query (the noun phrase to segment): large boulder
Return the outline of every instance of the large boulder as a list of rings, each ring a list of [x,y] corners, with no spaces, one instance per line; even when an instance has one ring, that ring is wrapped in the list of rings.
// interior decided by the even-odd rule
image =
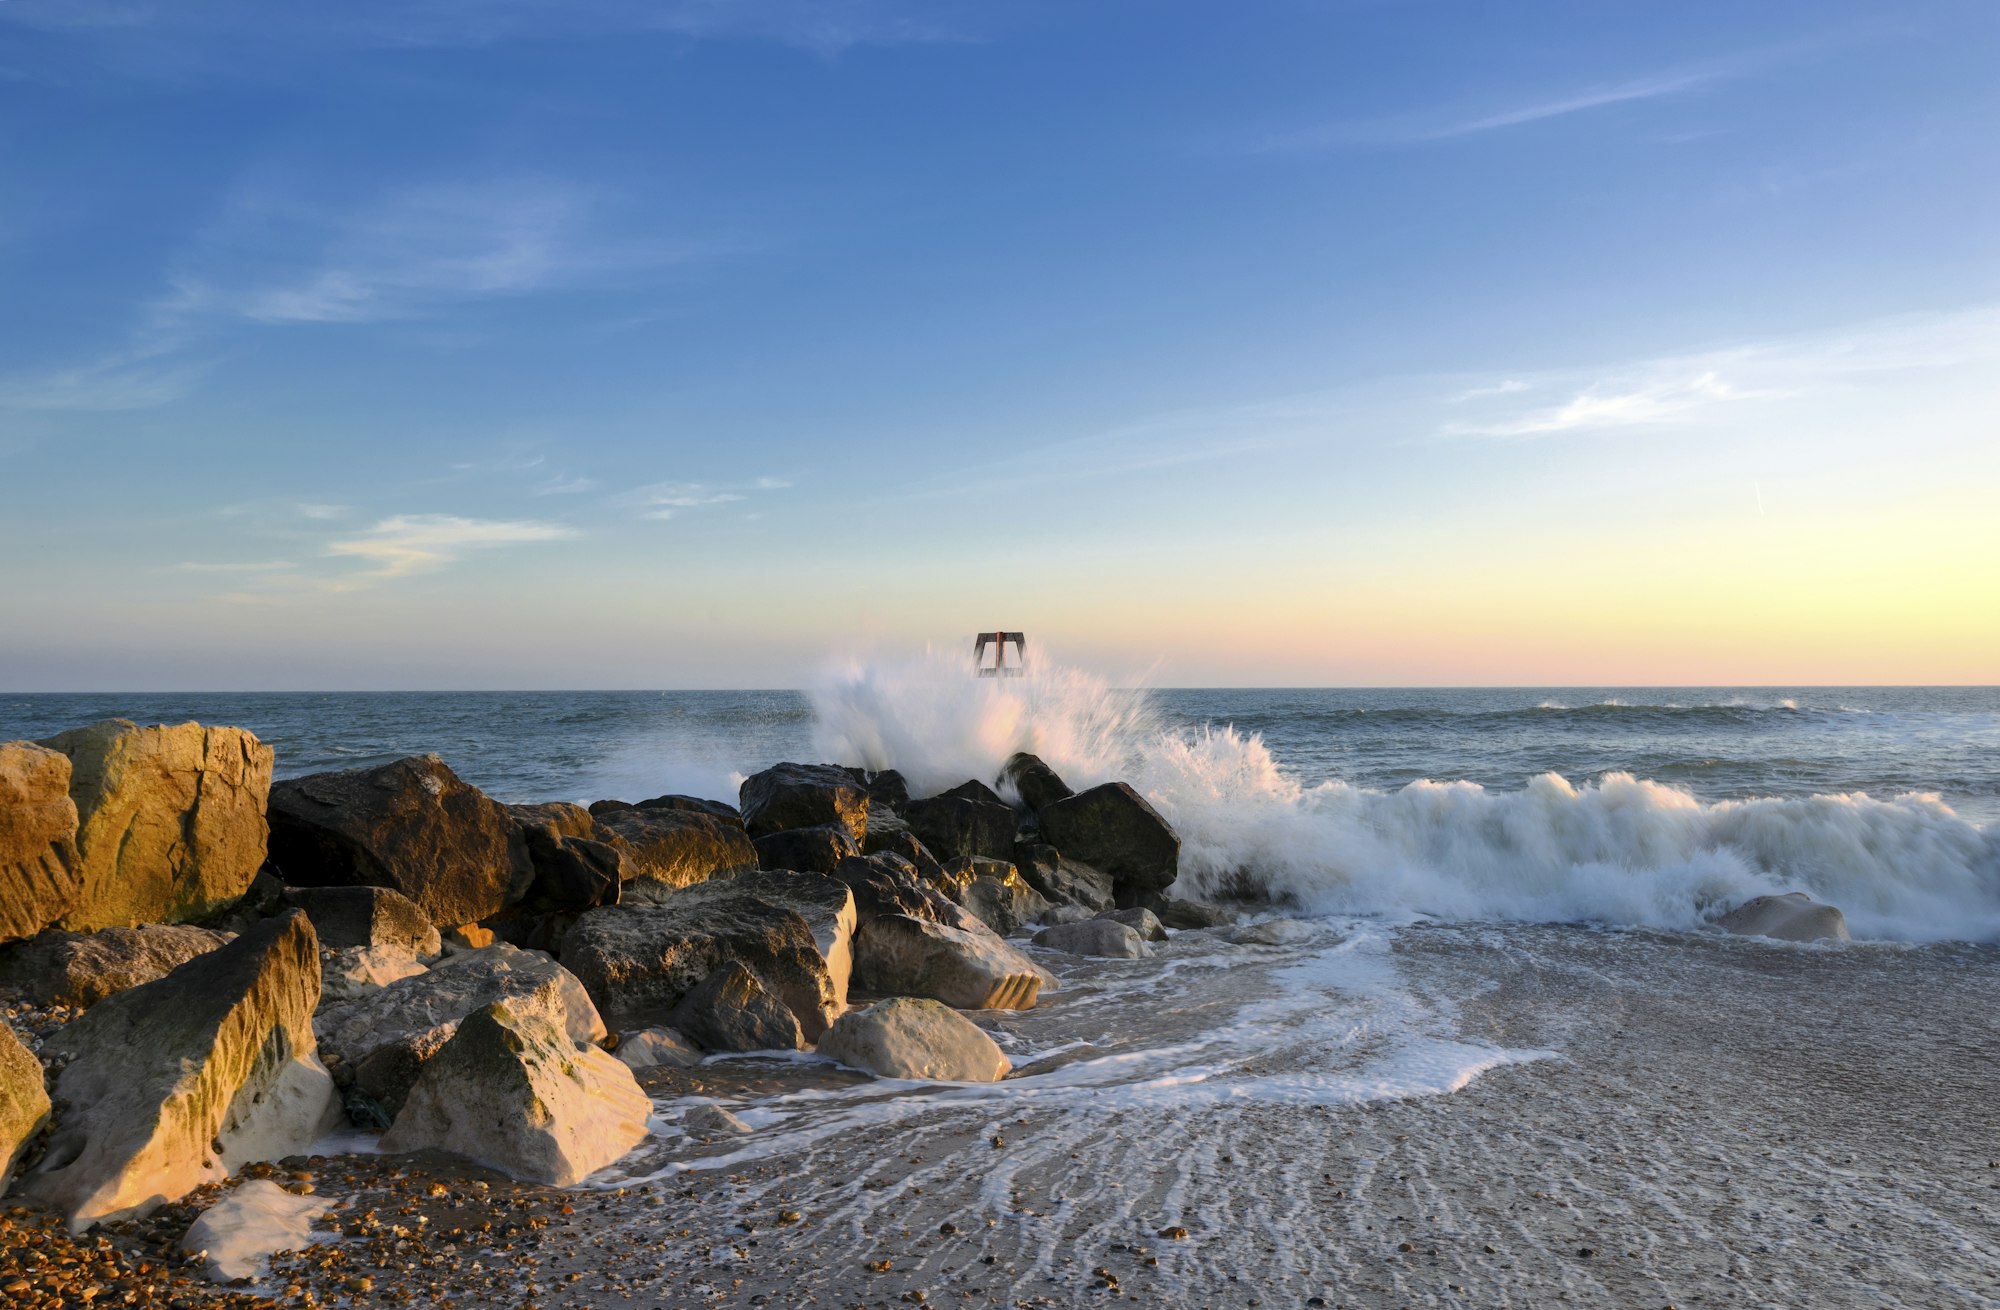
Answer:
[[[876,808],[884,808],[893,811],[898,810],[910,800],[910,793],[906,779],[898,770],[890,769],[872,771],[856,768],[845,770],[865,787],[871,799],[871,815]]]
[[[338,1004],[371,995],[394,983],[427,972],[426,965],[406,948],[394,946],[336,948],[322,951],[322,1006]]]
[[[1144,958],[1151,953],[1144,939],[1132,927],[1109,919],[1096,918],[1087,920],[1050,926],[1036,933],[1033,939],[1035,945],[1077,955],[1116,958]]]
[[[268,1179],[247,1179],[237,1185],[197,1218],[182,1238],[182,1250],[201,1257],[205,1274],[211,1281],[228,1284],[240,1279],[257,1280],[269,1272],[269,1256],[281,1250],[300,1251],[314,1241],[312,1223],[332,1207],[332,1197],[292,1193]]]
[[[561,802],[510,806],[506,808],[520,826],[533,874],[522,908],[536,914],[576,912],[618,902],[623,879],[623,857],[618,847],[601,840],[597,821],[582,806]]]
[[[681,999],[674,1012],[674,1028],[710,1050],[732,1052],[797,1049],[805,1045],[797,1018],[787,1006],[767,990],[756,974],[738,960],[727,960]]]
[[[728,959],[741,962],[793,1011],[808,1042],[814,1040],[845,1007],[855,912],[852,896],[843,884],[812,874],[761,873],[686,888],[658,904],[610,906],[583,914],[564,938],[562,961],[582,979],[608,1020],[621,1029],[668,1022],[684,996]]]
[[[897,914],[875,916],[858,931],[855,943],[856,984],[878,995],[907,995],[928,997],[961,1009],[1031,1009],[1041,988],[1054,979],[980,923],[968,928]]]
[[[1157,893],[1145,893],[1136,898],[1137,905],[1153,912],[1167,929],[1199,929],[1226,926],[1235,922],[1237,914],[1225,908],[1201,902],[1172,897]]]
[[[0,955],[0,991],[15,993],[36,1004],[87,1007],[116,994],[160,979],[194,958],[215,950],[231,940],[231,935],[189,925],[156,925],[134,928],[113,928],[90,934],[46,933]]]
[[[127,720],[113,719],[61,733],[40,743],[66,755],[71,762],[70,793],[78,814],[76,898],[60,924],[72,931],[202,919],[230,906],[246,892],[266,856],[266,807],[274,752],[249,732],[233,727],[205,727],[196,723],[142,728]]]
[[[0,1196],[6,1195],[14,1166],[47,1121],[51,1108],[41,1063],[4,1021],[0,1021]]]
[[[409,757],[370,769],[320,773],[280,782],[270,791],[271,860],[288,883],[317,886],[342,885],[386,886],[405,894],[439,925],[470,924],[500,911],[525,895],[534,874],[520,828],[505,807],[457,777],[438,755]]]
[[[1168,934],[1162,922],[1152,910],[1143,907],[1136,906],[1104,912],[1095,917],[1124,924],[1148,942],[1163,942],[1168,940]]]
[[[973,917],[940,889],[947,882],[941,871],[933,879],[923,876],[915,865],[899,855],[885,852],[841,861],[832,876],[852,890],[859,925],[881,915],[905,915],[960,927]]]
[[[1046,805],[1040,812],[1043,833],[1058,850],[1109,874],[1120,897],[1164,891],[1177,877],[1180,840],[1166,820],[1129,785],[1113,781]]]
[[[860,854],[859,848],[843,826],[825,825],[820,827],[787,829],[763,835],[754,840],[760,869],[828,874],[844,859]]]
[[[573,1186],[645,1141],[652,1105],[626,1065],[601,1049],[579,1048],[562,1026],[543,1014],[498,1001],[464,1018],[451,1039],[425,1066],[379,1147],[389,1152],[435,1149],[459,1155],[521,1179],[554,1186]]]
[[[1044,843],[1018,843],[1015,849],[1015,864],[1022,878],[1051,904],[1082,906],[1094,912],[1110,909],[1115,905],[1113,882],[1109,875],[1081,861],[1068,859],[1055,847]]]
[[[740,820],[692,808],[647,806],[616,810],[595,815],[600,839],[617,848],[623,857],[621,901],[657,901],[684,887],[756,870],[759,856]]]
[[[1034,754],[1022,752],[1011,756],[1002,768],[1002,781],[1012,787],[1029,810],[1038,812],[1049,805],[1073,796],[1074,792],[1051,767]]]
[[[302,909],[310,918],[323,948],[400,948],[427,960],[442,952],[439,929],[421,907],[401,893],[387,887],[287,887],[282,897],[286,904]]]
[[[1732,933],[1789,941],[1850,940],[1843,913],[1835,906],[1815,901],[1802,891],[1784,894],[1757,896],[1716,919],[1717,926]]]
[[[701,1065],[703,1053],[682,1034],[670,1028],[656,1027],[621,1034],[615,1049],[616,1057],[634,1071],[658,1066],[687,1068]]]
[[[813,827],[831,824],[844,827],[858,846],[864,840],[871,797],[862,783],[840,766],[782,763],[746,778],[740,788],[740,810],[752,838],[790,828]]]
[[[316,1019],[320,1040],[338,1080],[393,1117],[425,1064],[446,1044],[467,1015],[503,999],[519,1014],[541,1014],[567,1033],[573,1044],[594,1043],[608,1034],[597,1009],[579,980],[545,954],[501,943],[448,956],[428,971],[395,981],[354,1001],[327,1007]]]
[[[21,1182],[26,1196],[63,1211],[76,1232],[96,1222],[144,1214],[248,1163],[303,1152],[338,1119],[334,1085],[316,1056],[311,1016],[321,988],[317,942],[307,916],[293,910],[182,966],[164,978],[106,999],[46,1040],[44,1054],[62,1069],[53,1082],[54,1100],[63,1105],[42,1158]]]
[[[725,802],[678,794],[669,794],[634,803],[612,800],[595,801],[587,808],[593,816],[626,809],[652,809],[704,814],[742,826],[742,816],[736,807]]]
[[[895,997],[841,1017],[818,1042],[818,1052],[849,1067],[888,1078],[976,1082],[995,1082],[1011,1071],[1011,1062],[986,1032],[943,1003],[925,998]]]
[[[940,795],[976,801],[987,804],[1002,805],[1006,804],[1002,797],[989,785],[976,779],[970,779],[940,793]]]
[[[910,802],[901,814],[915,835],[942,861],[965,855],[1010,860],[1015,837],[1016,815],[1012,808],[998,801],[948,793]]]
[[[24,741],[0,742],[0,943],[31,937],[61,919],[75,903],[79,889],[76,845],[78,811],[69,794],[71,763],[64,753]]]

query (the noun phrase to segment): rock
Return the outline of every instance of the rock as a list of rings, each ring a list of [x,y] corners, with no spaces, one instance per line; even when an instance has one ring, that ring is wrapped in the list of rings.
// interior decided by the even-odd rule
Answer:
[[[616,1057],[634,1070],[658,1066],[687,1068],[700,1065],[704,1055],[681,1034],[670,1028],[658,1027],[622,1034],[615,1051]]]
[[[295,1195],[267,1179],[244,1180],[197,1218],[182,1239],[182,1250],[202,1256],[204,1271],[209,1280],[226,1284],[238,1279],[257,1280],[269,1273],[269,1256],[279,1251],[301,1251],[315,1240],[313,1222],[332,1207],[332,1199],[315,1195]]]
[[[1151,911],[1142,907],[1133,907],[1101,913],[1098,918],[1120,923],[1132,929],[1144,940],[1150,942],[1162,942],[1168,940],[1168,934],[1160,919]]]
[[[489,927],[474,923],[454,926],[443,931],[441,937],[444,953],[449,956],[454,956],[482,951],[500,943],[494,930]]]
[[[945,881],[941,869],[936,881],[920,876],[916,867],[900,856],[886,852],[842,861],[832,875],[850,888],[855,899],[858,922],[862,924],[879,915],[899,914],[960,927],[977,919],[938,889]]]
[[[1024,881],[1013,865],[1005,861],[972,858],[954,862],[952,867],[968,875],[956,894],[958,903],[1003,937],[1012,935],[1026,925],[1037,921],[1050,907],[1049,902]]]
[[[1235,944],[1256,945],[1286,945],[1306,940],[1314,934],[1308,925],[1295,920],[1273,919],[1237,927],[1230,935],[1229,940]]]
[[[900,831],[886,833],[879,842],[871,836],[872,850],[870,843],[864,843],[863,854],[869,856],[881,854],[895,855],[910,864],[918,875],[927,880],[935,880],[941,873],[942,865],[916,835],[903,826]]]
[[[1057,849],[1110,875],[1118,892],[1163,892],[1177,877],[1180,842],[1170,825],[1129,784],[1106,783],[1050,804],[1039,811],[1044,835]]]
[[[598,839],[600,830],[596,820],[580,806],[559,802],[530,805],[511,805],[506,808],[521,829],[533,875],[521,909],[534,915],[573,912],[618,902],[624,877],[622,853],[617,847]]]
[[[625,883],[619,899],[623,902],[654,902],[684,887],[756,870],[758,854],[739,820],[691,809],[635,807],[595,816],[604,839],[621,850]]]
[[[46,933],[0,956],[0,990],[10,991],[37,1004],[88,1007],[112,995],[161,979],[178,967],[227,943],[231,935],[188,925],[157,925],[135,928],[113,928],[90,934]]]
[[[864,839],[871,798],[863,786],[839,766],[781,763],[747,778],[740,787],[740,807],[747,830],[753,838],[784,829],[836,825],[844,827],[857,845]]]
[[[393,1124],[378,1143],[384,1151],[444,1150],[500,1170],[515,1178],[556,1186],[573,1186],[645,1141],[652,1105],[626,1065],[595,1047],[579,1048],[561,1026],[546,1015],[497,1001],[466,1016],[452,1037],[423,1068]]]
[[[409,897],[438,925],[471,924],[500,911],[526,894],[533,874],[522,832],[506,808],[462,780],[435,754],[407,758],[371,769],[320,773],[280,782],[271,789],[271,861],[288,883],[311,886],[387,886]]]
[[[1036,933],[1033,939],[1035,945],[1083,956],[1137,959],[1150,955],[1150,950],[1140,935],[1127,925],[1106,918],[1095,918],[1078,922],[1051,926]]]
[[[302,1153],[338,1118],[334,1084],[316,1057],[311,1016],[320,991],[318,947],[309,919],[291,910],[151,983],[111,996],[47,1039],[43,1054],[62,1067],[52,1086],[56,1102],[67,1105],[56,1121],[45,1154],[21,1182],[25,1195],[63,1211],[74,1232],[97,1222],[142,1215],[248,1163]]]
[[[731,1112],[713,1103],[704,1103],[690,1108],[683,1117],[683,1126],[691,1134],[718,1136],[745,1135],[753,1131],[749,1124]]]
[[[386,887],[298,887],[285,889],[284,902],[303,910],[313,922],[322,948],[397,947],[425,960],[437,957],[443,949],[438,929],[421,907],[401,893]]]
[[[976,779],[972,779],[944,791],[940,795],[975,801],[988,804],[1005,805],[1006,803],[992,787]]]
[[[1023,752],[1011,756],[1002,768],[1002,781],[1013,788],[1029,810],[1038,812],[1050,804],[1070,798],[1076,793],[1037,755]]]
[[[995,1082],[1011,1071],[1011,1063],[985,1031],[937,1000],[897,996],[841,1017],[818,1042],[819,1053],[855,1069],[888,1078],[975,1082]]]
[[[0,1197],[6,1194],[14,1167],[47,1121],[51,1108],[41,1063],[4,1021],[0,1021]]]
[[[804,1045],[799,1024],[792,1011],[765,988],[758,976],[738,960],[728,960],[682,997],[673,1014],[674,1026],[709,1050],[732,1052],[799,1049]]]
[[[942,861],[962,856],[978,856],[1006,860],[1011,859],[1015,833],[1016,813],[1003,803],[947,794],[909,802],[901,815],[918,838]]]
[[[840,860],[860,854],[860,849],[844,827],[825,825],[820,827],[787,829],[757,837],[754,841],[760,869],[830,874]]]
[[[337,948],[321,952],[322,985],[321,1004],[328,1005],[354,1000],[375,993],[400,980],[427,972],[426,967],[408,948],[395,946]]]
[[[973,929],[897,914],[882,914],[863,925],[855,939],[856,983],[877,994],[929,997],[960,1009],[1030,1009],[1042,987],[1054,979],[975,920]]]
[[[581,978],[607,1017],[620,1028],[668,1022],[682,998],[726,960],[739,960],[791,1009],[808,1041],[815,1039],[844,1007],[854,914],[852,897],[843,884],[812,874],[762,873],[687,888],[657,904],[607,907],[582,914],[563,941],[563,962]]]
[[[1049,926],[1088,921],[1096,917],[1096,913],[1084,906],[1072,904],[1053,905],[1038,921],[1042,926]]]
[[[884,807],[891,810],[899,810],[911,799],[907,781],[901,773],[894,769],[871,771],[860,769],[848,769],[849,774],[861,782],[871,798],[871,814],[875,807]]]
[[[1113,882],[1109,875],[1083,862],[1066,858],[1056,847],[1043,843],[1019,843],[1015,848],[1015,864],[1023,879],[1050,903],[1080,905],[1094,911],[1108,910],[1114,906]]]
[[[71,763],[64,753],[23,741],[0,743],[0,943],[28,938],[60,920],[75,905],[80,889],[76,844],[78,813],[69,793]]]
[[[1199,929],[1226,926],[1234,922],[1236,915],[1225,908],[1155,893],[1146,893],[1137,898],[1139,905],[1152,911],[1165,927],[1172,929]]]
[[[41,743],[70,757],[70,792],[78,814],[76,898],[60,925],[70,931],[197,920],[227,908],[248,889],[266,855],[266,809],[274,753],[251,733],[232,727],[206,728],[196,723],[142,728],[117,718],[59,734]]]
[[[1729,932],[1787,941],[1849,940],[1850,936],[1841,911],[1836,907],[1816,901],[1802,891],[1779,895],[1757,896],[1716,919],[1717,926]]]
[[[342,1086],[351,1086],[395,1116],[425,1064],[451,1039],[466,1016],[502,1000],[518,1015],[541,1015],[565,1032],[574,1045],[590,1045],[607,1036],[602,1019],[580,981],[546,955],[502,943],[446,957],[427,972],[396,981],[371,994],[323,1009],[316,1021],[319,1038]]]
[[[677,794],[669,794],[635,803],[632,808],[648,810],[662,810],[701,814],[723,820],[737,827],[743,827],[742,815],[736,806],[720,801]]]

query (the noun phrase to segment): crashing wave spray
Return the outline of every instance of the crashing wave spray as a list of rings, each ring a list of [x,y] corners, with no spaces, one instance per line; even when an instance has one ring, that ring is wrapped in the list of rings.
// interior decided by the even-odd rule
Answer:
[[[1103,679],[1038,658],[1020,679],[974,679],[958,656],[932,652],[920,660],[838,669],[810,690],[819,757],[903,772],[920,795],[972,778],[991,781],[1017,749],[1038,753],[1078,788],[1117,778],[1132,783],[1173,823],[1183,839],[1180,891],[1201,897],[1246,890],[1322,912],[1433,916],[1455,920],[1569,921],[1686,929],[1753,895],[1802,889],[1841,908],[1859,936],[1914,941],[2000,939],[2000,836],[1962,820],[1934,794],[1878,799],[1858,794],[1705,803],[1677,788],[1615,772],[1580,787],[1553,773],[1533,777],[1521,791],[1490,791],[1475,783],[1420,781],[1389,792],[1335,781],[1308,787],[1286,773],[1258,737],[1226,727],[1171,731],[1142,692],[1113,689]]]

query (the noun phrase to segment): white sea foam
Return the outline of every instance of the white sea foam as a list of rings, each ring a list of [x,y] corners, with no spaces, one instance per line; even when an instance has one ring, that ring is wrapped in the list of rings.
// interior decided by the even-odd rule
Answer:
[[[973,777],[991,780],[1014,750],[1034,750],[1078,787],[1116,778],[1130,781],[1168,817],[1183,838],[1181,890],[1199,896],[1251,889],[1321,912],[1694,928],[1749,896],[1800,889],[1842,908],[1857,936],[1911,941],[2000,939],[2000,840],[1956,815],[1935,793],[1876,798],[1862,793],[1704,803],[1681,789],[1618,772],[1579,786],[1553,773],[1528,778],[1520,790],[1491,790],[1470,782],[1421,781],[1390,791],[1333,782],[1307,787],[1286,773],[1258,737],[1223,726],[1186,733],[1164,730],[1142,693],[1112,689],[1100,678],[1039,662],[1019,679],[970,679],[960,659],[934,653],[923,660],[837,670],[811,691],[822,757],[904,771],[919,795]]]

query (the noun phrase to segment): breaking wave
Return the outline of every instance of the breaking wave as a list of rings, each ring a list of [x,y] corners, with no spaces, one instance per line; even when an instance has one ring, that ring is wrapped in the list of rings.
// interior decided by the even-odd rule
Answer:
[[[1286,772],[1258,736],[1220,725],[1182,732],[1165,727],[1143,691],[1120,690],[1093,675],[1038,661],[1017,679],[969,679],[962,656],[933,652],[917,660],[836,670],[809,691],[820,757],[903,771],[919,795],[971,778],[991,779],[1017,749],[1038,753],[1078,788],[1118,778],[1132,783],[1173,823],[1183,840],[1180,891],[1195,896],[1261,895],[1315,912],[1694,928],[1752,895],[1801,890],[1843,909],[1856,936],[1911,941],[2000,939],[2000,835],[1967,822],[1930,792],[1879,798],[1860,793],[1704,802],[1682,789],[1616,772],[1579,785],[1551,772],[1528,778],[1521,790],[1493,790],[1465,781],[1421,781],[1388,791],[1336,781],[1307,786]]]

